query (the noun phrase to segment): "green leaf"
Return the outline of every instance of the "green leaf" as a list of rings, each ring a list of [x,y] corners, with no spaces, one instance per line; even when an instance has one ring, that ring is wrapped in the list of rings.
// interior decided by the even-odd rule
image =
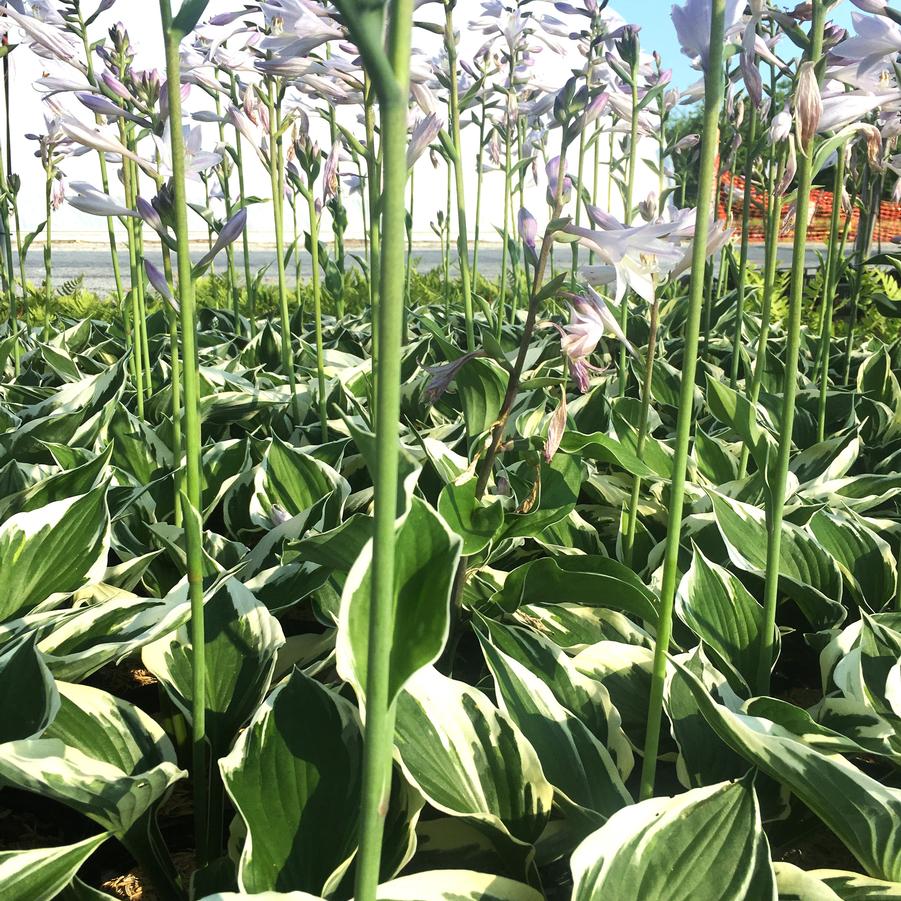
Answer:
[[[895,596],[897,573],[895,559],[889,544],[852,511],[824,510],[818,511],[809,521],[808,527],[820,544],[836,561],[846,584],[857,603],[872,611],[880,610]]]
[[[629,568],[613,559],[596,555],[577,555],[573,556],[544,557],[519,566],[508,575],[502,589],[492,597],[492,601],[505,610],[512,611],[526,604],[565,603],[595,604],[628,613],[653,623],[657,621],[656,599],[653,594]]]
[[[188,618],[189,608],[186,586],[175,590],[166,599],[144,598],[123,590],[114,589],[109,600],[81,606],[69,614],[39,641],[38,647],[55,678],[70,681],[82,681],[112,660],[120,660],[180,625]]]
[[[239,886],[247,893],[301,890],[325,895],[337,886],[355,854],[361,799],[362,736],[354,708],[350,703],[296,670],[265,701],[228,756],[219,762],[226,788],[248,830],[239,861]]]
[[[806,872],[795,866],[784,862],[776,862],[773,866],[776,877],[779,901],[841,901],[841,897],[810,872]]]
[[[107,832],[70,845],[29,850],[0,851],[0,895],[6,901],[49,901],[55,897],[70,883],[81,866],[108,837]]]
[[[763,609],[737,578],[724,568],[708,560],[699,549],[695,547],[691,566],[679,585],[676,598],[676,612],[679,617],[713,653],[720,668],[730,676],[735,691],[751,685],[756,677],[760,637],[764,624]]]
[[[405,775],[434,807],[449,814],[467,817],[523,843],[533,843],[542,832],[550,814],[553,790],[544,775],[536,751],[515,724],[491,703],[484,694],[464,683],[445,677],[432,668],[424,668],[412,678],[397,699],[396,746]]]
[[[109,516],[106,504],[107,485],[103,484],[83,495],[50,503],[36,510],[21,513],[8,519],[0,528],[0,556],[4,565],[0,569],[0,622],[20,611],[24,612],[45,601],[55,604],[90,581],[100,581],[106,568],[109,543]]]
[[[610,753],[579,719],[559,703],[548,686],[518,661],[500,651],[487,641],[482,640],[482,650],[493,678],[501,709],[522,731],[537,753],[546,777],[554,787],[560,804],[576,821],[583,833],[595,828],[613,813],[633,801],[621,779]]]
[[[309,521],[309,528],[328,529],[338,524],[343,502],[349,493],[349,485],[334,469],[313,456],[283,442],[276,435],[267,448],[261,463],[255,470],[249,512],[250,521],[259,528],[268,529],[282,521],[278,514],[294,517],[312,510],[316,511]]]
[[[671,901],[692,901],[703,898],[731,901],[774,898],[774,877],[767,841],[762,829],[759,808],[752,785],[748,779],[694,789],[671,798],[653,798],[621,810],[576,849],[571,862],[574,879],[573,901],[597,901],[608,898],[627,901],[661,898]]]
[[[718,735],[733,749],[772,778],[786,786],[832,830],[858,860],[868,874],[877,878],[897,881],[901,876],[901,848],[894,839],[901,816],[901,792],[883,785],[837,754],[825,754],[813,749],[791,732],[765,718],[734,712],[715,702],[695,676],[683,669],[682,673],[692,691],[704,717]]]
[[[183,37],[191,33],[204,13],[208,4],[208,0],[183,0],[179,10],[172,23],[173,30]]]
[[[541,901],[541,894],[525,884],[500,876],[464,870],[433,870],[399,878],[379,886],[376,895],[377,901],[454,901]]]
[[[0,778],[19,787],[59,801],[92,819],[122,839],[164,795],[172,784],[187,775],[175,765],[175,752],[168,738],[156,722],[137,708],[99,689],[66,683],[57,683],[61,697],[59,712],[41,738],[10,742],[0,747]]]
[[[748,448],[760,472],[766,472],[768,456],[775,451],[776,443],[772,433],[759,424],[756,410],[752,408],[747,398],[733,390],[719,380],[708,375],[707,382],[707,401],[710,411],[720,422],[732,428]]]
[[[449,634],[450,597],[460,553],[460,540],[424,501],[413,496],[409,510],[398,522],[395,549],[393,634],[381,636],[381,640],[390,642],[391,650],[389,704],[414,673],[438,659]],[[342,595],[338,629],[337,654],[339,675],[354,686],[362,707],[365,696],[368,661],[373,542],[369,540],[348,575]]]
[[[622,730],[620,714],[613,704],[608,691],[600,682],[579,672],[572,660],[555,642],[538,631],[532,631],[516,626],[507,626],[493,619],[476,620],[476,629],[480,639],[487,635],[495,647],[518,662],[547,685],[557,702],[578,718],[611,753],[623,778],[628,777],[634,765],[634,758],[628,742]]]
[[[461,402],[468,438],[473,439],[487,431],[498,418],[507,388],[509,376],[494,360],[473,358],[457,373],[456,380],[457,391]]]
[[[892,882],[875,879],[860,874],[837,870],[827,869],[820,869],[809,873],[830,888],[844,901],[897,901],[901,896],[901,882]]]
[[[35,647],[36,635],[32,635],[4,650],[0,658],[0,743],[31,738],[40,735],[52,721],[60,706],[59,695],[54,681],[41,655]]]
[[[642,459],[635,454],[634,449],[620,441],[600,432],[588,434],[567,430],[561,441],[561,450],[574,455],[612,464],[636,476],[643,478],[668,478],[669,474],[659,473],[654,470]]]
[[[840,602],[842,594],[842,581],[836,562],[805,529],[786,521],[783,523],[779,569],[780,588],[795,600],[810,623],[817,629],[828,628],[842,622],[846,615],[846,610]],[[733,565],[764,578],[767,570],[767,529],[765,512],[760,509],[709,490],[717,523]]]
[[[285,643],[281,627],[264,605],[243,585],[235,579],[229,579],[204,603],[204,619],[206,631],[205,664],[206,736],[216,760],[228,752],[237,733],[248,722],[267,693],[275,666],[277,650]],[[147,669],[156,676],[188,722],[192,722],[193,676],[193,652],[188,624],[143,648],[142,659]]]
[[[106,449],[91,460],[79,466],[61,472],[41,480],[25,490],[3,498],[0,502],[0,520],[24,512],[34,511],[47,504],[85,494],[95,487],[98,479],[109,464],[112,454],[113,447],[110,443]]]
[[[503,524],[504,512],[499,497],[477,500],[476,495],[477,477],[466,476],[444,486],[438,500],[438,511],[450,527],[462,540],[462,553],[467,557],[484,549],[492,540]]]

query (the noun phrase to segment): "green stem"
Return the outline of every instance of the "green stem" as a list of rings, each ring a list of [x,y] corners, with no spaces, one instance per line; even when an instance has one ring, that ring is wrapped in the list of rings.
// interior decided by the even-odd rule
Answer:
[[[705,75],[705,100],[701,149],[696,228],[692,252],[692,268],[685,329],[679,407],[669,504],[669,515],[651,685],[639,796],[645,800],[653,795],[656,770],[667,656],[672,630],[673,607],[676,588],[687,463],[694,412],[694,396],[703,296],[706,248],[709,231],[709,216],[714,197],[716,156],[719,142],[719,117],[723,101],[724,85],[723,63],[724,49],[725,0],[712,0],[712,11],[708,60]]]
[[[639,418],[639,426],[636,449],[636,454],[640,459],[647,438],[650,402],[653,380],[654,363],[656,352],[659,304],[655,296],[650,312],[649,333],[644,376],[641,392],[641,402]],[[632,566],[635,533],[637,525],[641,478],[635,474],[633,480],[624,545],[624,561],[627,566]]]
[[[845,174],[846,150],[843,146],[838,149],[833,185],[833,207],[831,212],[829,245],[823,282],[824,300],[821,328],[818,369],[820,381],[818,402],[817,437],[818,442],[822,442],[825,437],[826,404],[830,364],[830,353],[832,334],[833,314],[838,272],[843,255],[844,241],[851,216],[847,217],[846,225],[843,236],[839,236],[841,205]]]
[[[43,253],[45,274],[44,293],[44,341],[50,340],[50,313],[53,299],[52,276],[52,235],[51,231],[52,215],[52,193],[53,181],[52,162],[46,172],[45,193],[45,211],[46,219],[44,249]]]
[[[339,0],[337,4],[357,46],[379,98],[384,179],[381,195],[382,257],[380,270],[377,386],[375,410],[376,422],[376,446],[372,583],[368,647],[362,807],[355,891],[356,901],[374,901],[380,876],[381,852],[390,789],[395,712],[389,693],[394,610],[395,522],[398,486],[400,400],[404,286],[406,149],[413,0],[396,0],[390,7],[386,50],[382,47],[383,12],[370,8],[361,9],[351,0]]]
[[[749,116],[746,159],[744,177],[744,191],[742,211],[742,231],[736,303],[736,319],[733,340],[730,380],[730,387],[734,390],[738,380],[740,362],[746,289],[746,277],[749,249],[749,234],[753,175],[757,124],[758,117],[756,108],[749,102],[748,109]]]
[[[284,187],[284,175],[281,159],[282,136],[279,132],[274,84],[270,80],[266,95],[269,129],[269,171],[273,205],[276,246],[276,254],[281,335],[281,357],[282,369],[288,378],[290,391],[292,398],[292,410],[294,425],[299,427],[302,417],[295,373],[284,254],[284,226],[283,203],[285,194]]]
[[[453,10],[456,0],[445,0],[445,33],[444,38],[448,61],[451,139],[453,146],[453,163],[457,212],[457,251],[466,330],[467,351],[475,350],[475,343],[472,296],[471,292],[469,254],[464,180],[464,163],[461,139],[460,108],[458,92],[456,40],[453,27]]]
[[[776,610],[778,598],[782,529],[786,486],[791,452],[798,378],[804,279],[804,264],[808,226],[808,215],[813,174],[813,145],[800,149],[795,224],[784,371],[783,399],[780,426],[781,431],[775,464],[767,475],[769,489],[767,559],[764,599],[764,621],[761,629],[756,680],[757,694],[768,694],[776,640]],[[825,13],[823,0],[813,0],[813,13],[810,34],[810,61],[816,66],[822,54]]]
[[[249,246],[249,229],[245,228],[242,233],[243,266],[244,270],[247,312],[250,320],[250,333],[252,338],[256,333],[256,307],[255,288],[251,273]],[[235,126],[234,130],[235,136],[236,166],[238,174],[239,197],[246,198],[243,161],[242,137],[239,129]],[[237,106],[238,100],[237,80],[234,74],[230,74],[232,102]]]
[[[869,253],[873,232],[882,194],[882,179],[877,177],[871,171],[866,170],[869,178],[868,191],[865,196],[864,208],[866,215],[862,212],[859,221],[858,241],[855,277],[852,289],[848,333],[845,345],[842,383],[847,386],[850,381],[851,360],[855,333],[859,311],[859,305],[864,269],[864,263]]]
[[[185,470],[187,501],[192,509],[184,511],[188,587],[191,608],[190,629],[192,652],[192,780],[194,792],[195,833],[200,865],[209,861],[211,847],[217,845],[208,832],[208,764],[205,734],[206,694],[205,685],[206,677],[202,534],[199,513],[201,509],[201,433],[199,409],[199,381],[196,336],[197,328],[193,277],[189,251],[189,237],[185,188],[185,151],[181,126],[182,119],[179,44],[183,36],[173,25],[170,0],[159,0],[164,37],[170,121],[174,226],[177,249],[179,313],[183,353]]]
[[[631,108],[630,137],[624,217],[624,223],[631,226],[638,155],[638,105],[639,51],[636,38],[636,45],[631,66]],[[626,345],[621,343],[618,366],[619,396],[625,396],[628,375],[628,363]],[[621,303],[620,316],[620,327],[625,335],[628,327],[628,298],[624,296]]]
[[[786,163],[786,157],[783,151],[776,173],[769,176],[767,194],[770,204],[767,210],[767,221],[764,272],[763,299],[753,372],[748,398],[751,409],[755,410],[766,368],[766,357],[771,321],[772,307],[778,263],[779,236],[783,205],[783,195],[776,193],[775,186],[781,182]],[[742,448],[737,478],[743,479],[747,472],[750,448],[745,444]]]
[[[479,139],[479,146],[476,159],[476,191],[475,214],[472,268],[472,284],[474,290],[478,290],[478,258],[480,235],[481,207],[483,180],[483,165],[486,118],[487,92],[482,94]]]
[[[312,261],[312,281],[317,368],[318,400],[321,434],[321,443],[326,443],[328,439],[327,404],[322,323],[321,296],[319,261],[319,217],[315,207],[315,200],[311,189],[307,194],[308,207],[310,220],[311,253]]]
[[[496,327],[497,337],[500,338],[503,322],[505,317],[507,264],[508,248],[508,235],[512,202],[512,168],[511,159],[512,151],[510,133],[512,115],[508,112],[504,128],[505,150],[505,178],[501,266],[497,307],[497,323]]]

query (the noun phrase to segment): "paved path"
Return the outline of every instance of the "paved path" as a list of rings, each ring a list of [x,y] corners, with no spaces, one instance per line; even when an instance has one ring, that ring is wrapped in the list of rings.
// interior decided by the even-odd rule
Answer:
[[[111,293],[115,287],[108,249],[88,248],[77,248],[62,246],[53,252],[53,277],[56,285],[83,276],[85,288],[100,294]],[[489,277],[498,277],[502,252],[497,247],[482,247],[479,254],[480,272]],[[266,281],[275,281],[274,249],[260,248],[250,250],[251,269],[255,273],[268,263],[272,262]],[[427,271],[441,264],[441,250],[431,247],[414,248],[414,256],[421,271]],[[28,255],[26,275],[35,284],[41,283],[44,277],[42,252],[33,249]],[[805,264],[806,268],[816,268],[818,252],[825,250],[824,246],[810,244],[808,248]],[[791,261],[791,245],[782,245],[779,250],[779,266],[788,269]],[[763,261],[763,246],[753,244],[750,249],[750,261],[759,266]],[[127,253],[120,250],[120,265],[127,282],[128,263]],[[235,256],[239,272],[243,270],[243,255],[239,250]],[[303,273],[309,273],[310,267],[309,257],[303,254]],[[159,263],[157,251],[150,250],[147,255]],[[198,247],[195,258],[202,256],[204,248]],[[217,262],[220,268],[224,263],[224,254]],[[561,258],[566,252],[566,248],[560,248]]]

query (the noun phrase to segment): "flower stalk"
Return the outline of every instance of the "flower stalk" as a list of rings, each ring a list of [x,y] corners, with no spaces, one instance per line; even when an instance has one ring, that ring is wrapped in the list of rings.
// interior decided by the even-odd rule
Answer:
[[[784,372],[781,429],[775,464],[767,479],[769,487],[767,559],[764,599],[764,620],[761,628],[756,679],[757,694],[768,694],[776,640],[776,608],[778,599],[781,543],[785,496],[791,451],[798,377],[804,280],[804,263],[813,172],[813,147],[816,124],[810,124],[816,116],[816,101],[819,92],[814,71],[822,55],[825,18],[824,0],[813,0],[809,59],[801,63],[796,85],[799,152],[796,210]]]
[[[691,277],[685,326],[680,397],[669,504],[669,514],[651,684],[640,786],[640,797],[645,800],[653,795],[659,740],[668,649],[672,632],[673,610],[676,589],[687,464],[694,412],[694,393],[703,300],[705,263],[710,213],[714,198],[716,163],[719,140],[719,121],[724,91],[723,61],[726,0],[712,0],[709,52],[705,67],[705,100],[699,174],[697,216],[692,255]]]
[[[337,6],[355,41],[379,102],[383,178],[381,188],[381,246],[378,321],[377,386],[375,406],[376,449],[372,577],[366,690],[362,803],[355,889],[356,901],[374,901],[380,874],[381,853],[390,789],[395,715],[394,704],[389,702],[389,684],[394,613],[395,521],[399,480],[400,394],[405,272],[407,112],[409,89],[413,0],[397,0],[388,8],[387,41],[383,44],[385,8],[352,0],[338,0]],[[378,216],[378,206],[370,207],[373,220]]]
[[[199,381],[196,336],[197,329],[193,275],[189,251],[189,237],[185,186],[186,170],[181,108],[179,43],[184,34],[173,22],[170,0],[159,0],[164,38],[170,123],[173,199],[173,221],[177,250],[179,314],[182,351],[186,502],[184,514],[188,590],[191,608],[190,631],[192,651],[192,777],[194,796],[195,834],[200,863],[208,862],[222,837],[209,834],[209,786],[210,770],[205,736],[206,705],[205,626],[204,619],[202,534],[199,513],[201,509],[201,438],[199,404]]]

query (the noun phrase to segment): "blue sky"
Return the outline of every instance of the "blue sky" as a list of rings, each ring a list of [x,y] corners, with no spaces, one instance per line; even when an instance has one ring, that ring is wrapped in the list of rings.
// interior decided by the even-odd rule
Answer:
[[[686,57],[681,54],[670,16],[670,11],[672,4],[669,0],[642,0],[638,2],[631,0],[613,0],[612,7],[631,22],[642,26],[641,37],[642,48],[649,52],[657,50],[663,58],[664,67],[673,68],[673,82],[682,89],[699,78],[698,73],[692,69]],[[856,9],[848,2],[843,2],[831,18],[844,28],[851,28],[851,12]],[[794,5],[784,0],[788,6]]]

